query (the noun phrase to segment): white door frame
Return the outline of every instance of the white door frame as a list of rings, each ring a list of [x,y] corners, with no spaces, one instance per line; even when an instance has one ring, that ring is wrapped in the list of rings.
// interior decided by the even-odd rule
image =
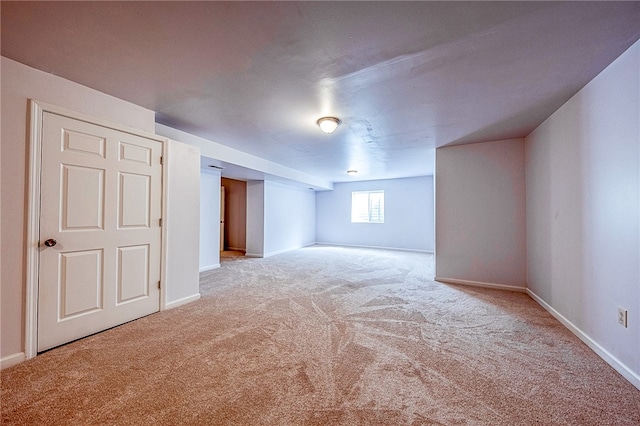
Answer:
[[[40,200],[41,184],[42,122],[44,112],[49,112],[119,131],[158,141],[163,144],[162,156],[166,159],[168,139],[155,135],[62,108],[57,106],[34,100],[29,100],[29,159],[27,225],[26,248],[26,265],[25,324],[25,357],[28,359],[37,356],[37,331],[39,260]],[[165,260],[166,242],[165,222],[161,231],[162,236],[161,257],[161,280],[162,284],[160,290],[160,310],[164,310],[166,306],[166,293],[165,289],[166,277],[166,264]],[[162,170],[162,217],[166,219],[166,193],[168,185],[166,185],[167,168],[168,161],[163,161]]]

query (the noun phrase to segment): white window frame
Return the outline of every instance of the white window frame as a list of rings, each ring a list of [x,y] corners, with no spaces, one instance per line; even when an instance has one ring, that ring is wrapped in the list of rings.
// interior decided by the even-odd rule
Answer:
[[[351,216],[351,223],[367,223],[384,224],[384,190],[370,190],[368,191],[352,191]]]

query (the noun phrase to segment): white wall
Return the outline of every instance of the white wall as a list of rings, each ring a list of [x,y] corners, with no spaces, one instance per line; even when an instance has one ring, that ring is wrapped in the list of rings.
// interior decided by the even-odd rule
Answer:
[[[200,176],[200,235],[199,268],[200,272],[206,271],[220,267],[220,199],[221,177],[220,171],[209,169],[202,169]]]
[[[2,212],[0,258],[2,258],[1,283],[2,304],[0,314],[0,355],[3,367],[22,361],[24,355],[25,255],[26,182],[27,176],[27,110],[28,98],[52,104],[98,118],[153,133],[154,129],[154,112],[63,79],[28,67],[3,57],[1,61],[1,159],[2,163],[0,185],[3,210]]]
[[[246,241],[246,256],[253,257],[264,257],[265,253],[264,237],[265,229],[265,181],[247,181],[247,188]]]
[[[640,387],[640,41],[630,48],[526,138],[528,286],[533,295],[636,386]],[[628,308],[629,324],[627,329],[617,324],[617,307]]]
[[[267,181],[264,186],[265,190],[264,205],[264,257],[270,256],[314,244],[316,235],[315,229],[316,223],[316,199],[314,191]]]
[[[391,248],[432,252],[434,248],[434,207],[433,176],[346,183],[335,183],[333,191],[318,192],[316,196],[317,208],[317,216],[316,239],[318,243]],[[385,224],[351,223],[351,192],[365,190],[385,190]]]
[[[509,140],[440,148],[436,150],[436,280],[491,286],[505,286],[526,289],[526,264],[524,139]]]
[[[165,205],[167,211],[165,232],[167,232],[167,238],[165,262],[166,279],[165,284],[165,308],[172,308],[200,298],[199,287],[199,269],[198,265],[199,249],[200,214],[200,153],[197,147],[170,140],[168,144],[167,160],[168,162],[165,192],[166,196]]]
[[[247,197],[246,256],[253,257],[266,257],[307,246],[315,243],[315,195],[313,191],[267,181],[247,181]]]

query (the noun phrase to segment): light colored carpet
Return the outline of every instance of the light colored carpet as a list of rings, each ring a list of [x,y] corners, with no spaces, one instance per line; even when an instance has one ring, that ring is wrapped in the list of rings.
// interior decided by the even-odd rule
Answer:
[[[42,354],[32,360],[2,371],[2,424],[220,425],[623,425],[640,424],[640,393],[525,294],[446,285],[433,282],[432,255],[397,251],[314,246],[265,259],[225,258],[220,269],[201,274],[201,301],[141,319]]]

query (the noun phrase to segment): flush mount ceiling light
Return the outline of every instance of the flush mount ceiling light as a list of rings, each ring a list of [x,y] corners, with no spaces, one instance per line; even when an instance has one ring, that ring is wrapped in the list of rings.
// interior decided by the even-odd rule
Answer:
[[[318,118],[317,123],[320,128],[324,133],[329,134],[335,131],[338,126],[341,122],[338,118],[334,117],[323,117],[319,119]]]
[[[358,173],[358,171],[357,170],[351,169],[352,170],[348,170],[346,173],[350,175],[354,175]]]

